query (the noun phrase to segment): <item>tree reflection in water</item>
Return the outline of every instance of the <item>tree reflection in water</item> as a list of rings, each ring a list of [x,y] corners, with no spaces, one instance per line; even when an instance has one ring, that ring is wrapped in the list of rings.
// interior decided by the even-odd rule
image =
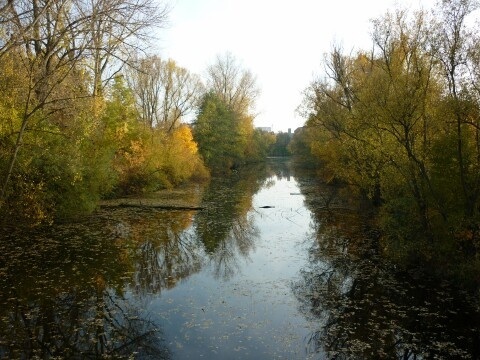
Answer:
[[[218,239],[218,243],[214,252],[208,255],[213,268],[214,274],[216,278],[227,279],[231,278],[240,268],[239,259],[248,259],[249,252],[254,249],[255,240],[258,236],[258,231],[254,225],[252,218],[247,216],[247,214],[243,214],[243,215],[232,220],[230,227],[230,231],[226,237],[222,239]]]
[[[419,269],[404,271],[398,270],[379,255],[377,234],[368,226],[369,218],[344,209],[325,211],[325,206],[319,206],[318,199],[313,199],[315,193],[329,190],[324,188],[312,189],[312,185],[304,183],[302,189],[307,195],[307,202],[315,216],[314,228],[312,232],[313,243],[310,253],[311,266],[302,272],[302,280],[294,284],[294,291],[305,314],[318,320],[319,327],[311,336],[309,343],[311,352],[326,353],[331,359],[434,359],[476,359],[480,357],[480,324],[479,313],[471,296],[460,290],[446,280],[431,278]]]
[[[248,213],[252,206],[252,197],[266,177],[261,169],[254,173],[250,170],[245,174],[238,174],[224,179],[213,179],[203,197],[204,211],[166,211],[150,208],[110,208],[77,223],[60,225],[35,234],[2,234],[0,260],[0,358],[140,358],[168,358],[169,354],[162,342],[162,334],[141,308],[141,299],[173,287],[181,280],[200,270],[205,262],[211,262],[215,276],[228,279],[236,270],[239,259],[246,258],[254,246],[258,231]]]
[[[196,235],[203,245],[213,267],[215,276],[219,278],[228,279],[239,270],[239,259],[248,259],[248,255],[254,248],[259,230],[255,227],[252,216],[247,215],[252,208],[252,196],[260,189],[266,178],[265,168],[259,168],[256,172],[250,169],[225,178],[213,178],[205,192],[202,202],[205,206],[205,210],[199,212],[195,218],[194,225]]]
[[[144,313],[124,296],[122,290],[132,271],[132,266],[127,256],[128,248],[113,239],[110,228],[89,222],[88,226],[80,224],[58,227],[54,235],[39,234],[27,237],[16,235],[2,236],[0,262],[0,358],[41,358],[45,359],[64,358],[92,359],[97,358],[130,358],[134,355],[139,358],[165,359],[170,356],[162,342],[160,330]]]
[[[188,229],[191,225],[195,212],[191,211],[155,211],[150,209],[142,212],[137,212],[136,216],[130,215],[128,219],[128,240],[135,245],[135,266],[134,287],[137,294],[147,294],[160,293],[162,289],[168,289],[174,287],[177,282],[200,270],[202,262],[203,251],[202,246]]]
[[[164,359],[168,358],[169,354],[160,338],[159,330],[135,308],[130,306],[126,300],[117,294],[104,291],[95,296],[85,298],[76,294],[60,294],[56,298],[25,302],[17,301],[13,304],[8,304],[9,311],[2,314],[2,324],[0,348],[0,357],[5,358],[113,358],[130,358],[133,353],[142,358],[150,357]]]

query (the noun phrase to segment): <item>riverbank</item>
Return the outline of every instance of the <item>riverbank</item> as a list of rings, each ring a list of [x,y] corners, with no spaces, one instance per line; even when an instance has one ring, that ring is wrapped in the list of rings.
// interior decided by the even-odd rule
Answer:
[[[170,189],[164,189],[153,192],[135,196],[121,197],[100,201],[98,205],[100,208],[129,206],[134,207],[168,208],[172,209],[179,208],[195,208],[200,207],[200,205],[205,187],[207,184],[206,180],[203,182],[188,182]]]

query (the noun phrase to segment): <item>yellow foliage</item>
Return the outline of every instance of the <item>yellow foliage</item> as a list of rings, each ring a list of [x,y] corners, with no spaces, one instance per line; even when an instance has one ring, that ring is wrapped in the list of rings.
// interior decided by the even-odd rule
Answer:
[[[132,140],[130,143],[130,151],[125,154],[125,156],[130,166],[134,167],[139,166],[144,163],[147,155],[146,153],[147,151],[144,146],[141,140]]]
[[[115,130],[115,134],[116,140],[123,140],[128,132],[129,131],[127,122],[122,122]]]
[[[174,130],[172,138],[173,138],[173,143],[179,143],[183,147],[189,152],[192,154],[196,154],[198,151],[198,147],[196,143],[194,142],[192,133],[191,128],[185,125],[181,125]]]
[[[173,131],[171,135],[164,140],[164,161],[163,168],[172,184],[178,184],[194,176],[201,177],[205,177],[206,171],[198,153],[198,148],[196,143],[193,139],[193,135],[189,126],[185,125],[181,125]]]
[[[205,178],[208,174],[198,153],[197,145],[194,140],[190,127],[182,124],[171,133],[167,133],[160,129],[141,131],[135,137],[130,133],[126,136],[120,127],[119,138],[125,136],[131,140],[116,154],[115,169],[119,176],[119,189],[124,193],[152,191],[162,188],[170,188],[192,178]]]

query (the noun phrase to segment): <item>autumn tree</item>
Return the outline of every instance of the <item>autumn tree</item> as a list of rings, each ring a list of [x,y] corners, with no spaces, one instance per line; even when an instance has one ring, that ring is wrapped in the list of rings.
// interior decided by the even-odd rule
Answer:
[[[85,33],[85,27],[89,17],[83,11],[80,4],[69,1],[47,1],[35,0],[31,1],[9,2],[2,14],[2,20],[7,30],[4,35],[4,51],[8,51],[10,56],[15,56],[17,61],[22,65],[19,70],[25,75],[23,103],[20,108],[19,122],[9,137],[16,137],[11,147],[11,152],[4,168],[0,198],[0,207],[7,196],[7,186],[12,175],[19,151],[23,144],[23,138],[35,116],[39,122],[66,107],[68,100],[72,98],[70,91],[66,91],[67,81],[77,70],[77,65],[82,58],[88,43],[88,39]]]
[[[192,112],[197,105],[198,100],[202,92],[203,86],[198,76],[189,72],[188,70],[177,65],[174,60],[163,60],[157,56],[152,56],[135,61],[136,65],[127,72],[129,81],[136,97],[136,102],[142,117],[142,121],[152,129],[156,127],[161,128],[170,133],[177,127],[182,119]]]
[[[224,56],[218,55],[215,62],[207,68],[207,88],[212,91],[225,103],[235,111],[242,114],[250,114],[253,110],[255,106],[255,102],[259,94],[259,90],[257,86],[255,77],[251,71],[243,68],[237,59],[230,53],[226,53]]]
[[[445,100],[448,105],[448,112],[446,112],[446,122],[448,131],[455,135],[456,148],[454,153],[456,172],[461,190],[461,198],[463,199],[464,217],[471,218],[478,214],[478,205],[480,193],[480,146],[479,89],[478,84],[480,80],[479,74],[480,59],[478,55],[478,30],[467,25],[467,21],[479,7],[479,3],[474,0],[454,0],[452,1],[441,1],[436,10],[436,23],[434,36],[431,41],[432,50],[435,54],[441,66],[441,71],[446,84],[447,96]]]
[[[265,160],[270,154],[270,150],[276,140],[276,135],[272,132],[267,132],[263,130],[257,128],[253,130],[253,135],[247,145],[246,153],[246,157],[249,162],[260,162]]]
[[[379,170],[383,161],[373,155],[371,142],[365,143],[368,127],[363,125],[365,119],[357,117],[356,112],[359,92],[362,83],[369,73],[372,61],[367,54],[361,53],[356,56],[350,56],[343,54],[341,47],[335,46],[330,53],[325,56],[325,76],[314,80],[305,92],[304,101],[300,111],[307,119],[307,126],[313,130],[305,130],[304,134],[316,134],[310,138],[310,151],[324,164],[325,170],[333,176],[354,185],[362,191],[373,197],[378,197]]]
[[[96,96],[101,95],[105,84],[116,76],[125,65],[133,66],[138,53],[145,52],[149,43],[153,38],[152,33],[155,28],[161,27],[165,24],[170,9],[168,5],[154,0],[138,0],[134,1],[118,0],[89,0],[86,5],[91,16],[89,23],[88,34],[90,40],[88,48],[88,65],[92,75],[92,94]]]
[[[372,53],[359,53],[355,56],[344,55],[336,46],[326,60],[326,77],[314,82],[307,92],[305,101],[309,110],[307,125],[319,129],[311,144],[311,151],[322,159],[328,172],[340,179],[356,186],[377,204],[387,201],[396,201],[403,196],[404,201],[414,204],[416,218],[421,220],[417,227],[427,234],[430,228],[430,221],[433,216],[445,216],[440,192],[433,185],[431,177],[432,158],[431,149],[432,139],[439,129],[439,120],[435,117],[433,104],[439,100],[441,88],[435,67],[435,60],[431,53],[427,52],[429,35],[428,22],[421,11],[410,18],[407,12],[399,10],[374,21],[373,38],[375,47]]]
[[[115,182],[109,195],[118,196],[116,195],[136,194],[166,188],[170,188],[193,178],[200,180],[208,176],[198,153],[198,145],[194,142],[190,127],[181,124],[167,134],[163,129],[145,127],[137,110],[134,93],[122,76],[117,76],[112,86],[108,87],[108,98],[103,121],[105,125],[99,146],[103,149],[109,149]]]
[[[203,97],[195,124],[195,138],[199,145],[199,149],[207,164],[218,169],[223,167],[223,171],[250,160],[258,159],[256,154],[249,153],[249,149],[260,148],[260,146],[252,146],[254,139],[254,131],[253,124],[254,116],[253,112],[256,98],[259,92],[254,77],[250,71],[242,68],[238,61],[230,53],[223,56],[218,56],[215,63],[208,67],[206,83],[208,94]],[[216,144],[219,149],[214,149]],[[258,136],[256,140],[262,140]]]
[[[394,178],[400,179],[406,186],[401,186],[402,191],[412,198],[416,206],[416,214],[421,223],[420,228],[431,234],[430,228],[431,218],[438,215],[445,217],[441,195],[433,185],[431,177],[432,158],[431,147],[434,136],[440,129],[439,121],[434,115],[434,104],[441,96],[441,85],[435,67],[435,60],[432,54],[427,51],[430,32],[425,12],[418,12],[410,19],[407,12],[399,11],[389,14],[374,23],[374,40],[379,54],[374,75],[369,77],[373,81],[366,84],[367,92],[362,93],[366,111],[361,116],[375,119],[372,128],[381,132],[383,143],[378,143],[378,149],[383,151],[386,162],[384,169],[384,179],[382,185],[385,198],[398,197],[400,183],[395,187],[389,186]]]
[[[81,154],[95,156],[101,153],[95,151],[91,136],[95,136],[101,126],[97,113],[89,111],[94,108],[91,101],[92,89],[94,94],[100,93],[100,78],[105,79],[105,72],[113,69],[111,59],[125,63],[129,56],[124,48],[139,49],[142,31],[147,24],[146,11],[150,19],[156,19],[152,2],[145,0],[132,3],[125,1],[73,1],[24,0],[3,2],[0,6],[0,57],[2,61],[2,82],[15,84],[15,91],[10,91],[4,86],[0,109],[8,109],[15,115],[1,118],[11,118],[7,127],[2,124],[0,138],[0,166],[2,174],[0,188],[0,208],[8,201],[14,208],[13,200],[18,199],[17,204],[29,203],[23,200],[36,198],[35,204],[42,203],[41,197],[53,207],[59,207],[70,190],[73,195],[78,188],[93,194],[100,190],[87,187],[95,175],[93,163],[101,158],[90,158],[90,170],[83,161]],[[87,65],[99,59],[99,65],[91,77]],[[102,18],[102,24],[111,23],[102,29],[96,28]],[[142,4],[144,5],[143,22],[139,20]],[[100,58],[95,59],[95,50],[99,50]],[[97,36],[99,31],[103,33],[101,42]],[[12,176],[16,180],[12,186]],[[50,174],[53,169],[59,170]]]
[[[380,209],[379,223],[385,232],[386,246],[417,255],[426,249],[437,251],[454,251],[471,259],[480,251],[478,226],[480,195],[480,121],[479,92],[480,58],[478,50],[478,31],[471,21],[479,5],[476,1],[465,0],[439,1],[432,17],[424,11],[412,13],[399,9],[373,21],[372,37],[373,45],[372,51],[346,55],[336,47],[326,58],[325,77],[314,81],[305,93],[303,113],[307,120],[305,129],[295,137],[292,150],[304,152],[308,151],[318,158],[328,178],[335,178],[352,185],[370,198]]]

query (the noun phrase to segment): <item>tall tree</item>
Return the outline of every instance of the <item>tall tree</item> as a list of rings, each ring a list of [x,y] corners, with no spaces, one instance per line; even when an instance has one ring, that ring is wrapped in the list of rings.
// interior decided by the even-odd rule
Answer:
[[[379,54],[376,64],[376,75],[370,77],[374,83],[368,82],[369,93],[364,95],[365,108],[370,109],[363,115],[372,117],[376,123],[370,125],[384,134],[384,148],[387,141],[393,147],[385,152],[389,167],[402,178],[417,207],[417,212],[424,230],[429,228],[429,213],[433,205],[443,216],[442,202],[439,198],[440,194],[434,189],[431,179],[431,148],[432,134],[440,129],[437,119],[432,118],[433,109],[430,104],[440,97],[440,86],[433,55],[428,51],[428,41],[431,34],[425,12],[419,12],[410,17],[406,11],[398,10],[394,13],[390,13],[375,22],[373,39]]]
[[[194,139],[198,143],[199,151],[208,167],[210,167],[215,172],[220,172],[227,171],[243,162],[245,149],[244,142],[240,127],[239,114],[236,112],[217,95],[213,92],[209,92],[203,97],[194,127]]]
[[[207,163],[211,165],[215,163],[217,168],[219,163],[223,163],[223,167],[228,169],[245,161],[247,157],[256,158],[247,150],[248,144],[252,144],[254,135],[253,122],[254,116],[253,112],[256,99],[259,93],[254,76],[250,71],[242,68],[240,63],[228,52],[225,56],[217,56],[216,62],[207,68],[207,77],[206,81],[208,94],[203,99],[195,127],[196,138],[199,142],[199,148]],[[219,148],[225,148],[225,156],[216,149],[212,152],[209,147],[202,146],[211,142],[202,134],[206,131],[211,132],[212,136],[217,137]],[[219,118],[215,120],[216,112]],[[216,129],[217,124],[220,128]]]
[[[343,55],[338,47],[334,48],[326,62],[326,78],[313,83],[305,99],[310,109],[308,125],[321,129],[312,145],[312,150],[323,158],[328,169],[339,178],[356,185],[378,203],[397,197],[402,193],[416,204],[416,213],[421,221],[421,228],[426,232],[429,227],[429,218],[432,206],[443,215],[445,214],[439,192],[433,186],[431,176],[431,145],[433,136],[439,129],[438,121],[433,115],[433,103],[439,99],[441,90],[433,55],[427,51],[429,35],[428,23],[423,12],[416,13],[412,18],[406,11],[399,10],[374,21],[373,40],[375,45],[372,54],[360,53],[355,57]]]
[[[228,53],[222,56],[217,56],[216,62],[207,68],[207,88],[212,91],[229,106],[236,112],[247,114],[251,112],[254,108],[256,100],[259,94],[259,90],[256,84],[256,80],[253,74],[248,70],[242,68],[240,63],[236,60],[232,54]]]
[[[89,0],[86,5],[91,15],[89,34],[91,41],[89,47],[89,66],[93,77],[92,92],[94,96],[101,95],[105,83],[114,78],[125,64],[132,66],[138,54],[145,51],[152,37],[153,30],[164,25],[170,9],[166,3],[163,4],[155,0]]]
[[[26,88],[19,129],[15,129],[16,138],[1,186],[0,203],[1,207],[5,198],[8,184],[18,155],[27,126],[34,115],[41,111],[47,111],[46,115],[56,112],[70,96],[59,89],[63,83],[76,68],[83,55],[88,44],[88,39],[85,33],[85,26],[89,18],[78,3],[67,0],[54,1],[42,0],[11,2],[3,14],[6,27],[13,33],[10,37],[16,43],[9,47],[4,45],[3,49],[11,52],[15,51],[22,66],[21,71],[25,74],[28,81]],[[4,41],[7,45],[11,40],[7,37]]]
[[[180,67],[172,60],[163,60],[157,56],[152,56],[142,59],[136,61],[136,66],[128,71],[128,78],[136,96],[137,102],[142,118],[143,122],[151,128],[160,127],[168,132],[172,132],[174,128],[178,126],[182,118],[188,115],[195,108],[203,90],[203,86],[198,76],[189,72],[187,69]]]
[[[448,100],[451,106],[453,122],[455,126],[453,130],[456,134],[456,155],[459,178],[464,204],[465,217],[471,217],[475,215],[480,193],[480,120],[478,114],[478,86],[479,76],[478,37],[467,24],[469,16],[480,7],[479,1],[473,0],[441,0],[437,8],[437,16],[439,20],[436,25],[436,36],[432,38],[432,49],[435,53],[442,67],[444,78],[447,84]]]

